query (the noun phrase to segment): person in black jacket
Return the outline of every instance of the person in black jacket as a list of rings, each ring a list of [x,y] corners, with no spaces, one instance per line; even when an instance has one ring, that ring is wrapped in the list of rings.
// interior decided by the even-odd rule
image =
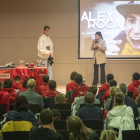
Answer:
[[[70,140],[99,140],[99,138],[95,130],[90,130],[92,129],[88,128],[85,126],[80,118],[76,116],[71,116],[67,118],[66,122],[68,131],[69,131],[70,135]]]
[[[124,98],[125,105],[130,106],[133,110],[135,118],[136,117],[139,115],[137,107],[135,101],[127,96],[126,94],[127,92],[127,86],[126,85],[122,83],[123,84],[120,84],[118,89],[119,91],[124,93],[125,95],[125,100]],[[110,103],[109,110],[111,110],[113,106],[114,98],[115,97],[113,97]]]

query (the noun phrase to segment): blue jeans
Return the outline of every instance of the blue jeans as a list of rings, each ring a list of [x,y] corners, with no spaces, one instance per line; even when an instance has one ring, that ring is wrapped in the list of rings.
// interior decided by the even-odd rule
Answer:
[[[42,65],[43,63],[45,67],[47,67],[48,74],[50,81],[52,78],[52,66],[48,63],[48,59],[42,59]]]

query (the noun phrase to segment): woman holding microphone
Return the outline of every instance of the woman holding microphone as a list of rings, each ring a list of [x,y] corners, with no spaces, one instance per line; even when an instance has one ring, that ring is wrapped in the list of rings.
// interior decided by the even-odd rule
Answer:
[[[105,71],[106,55],[105,53],[106,49],[106,45],[105,41],[102,36],[101,32],[96,32],[95,35],[95,39],[93,41],[92,48],[91,46],[91,51],[94,51],[93,60],[94,68],[94,72],[93,85],[96,86],[97,86],[97,83],[99,83],[98,74],[98,67],[100,64],[101,74],[101,78],[100,83],[102,84],[106,83]]]

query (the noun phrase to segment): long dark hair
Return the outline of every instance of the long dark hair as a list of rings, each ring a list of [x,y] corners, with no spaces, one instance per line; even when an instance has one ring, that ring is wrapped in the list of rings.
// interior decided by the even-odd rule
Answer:
[[[94,34],[100,36],[101,39],[103,39],[102,34],[100,31],[99,31]]]

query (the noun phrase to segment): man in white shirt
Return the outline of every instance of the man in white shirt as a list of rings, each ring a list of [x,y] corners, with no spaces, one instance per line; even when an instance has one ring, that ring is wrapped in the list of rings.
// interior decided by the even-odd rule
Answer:
[[[38,55],[42,60],[42,64],[43,64],[47,67],[49,78],[50,79],[52,79],[52,67],[48,61],[49,56],[51,55],[52,58],[53,56],[53,44],[49,36],[48,36],[50,29],[50,27],[49,26],[45,26],[43,31],[43,35],[42,35],[39,37],[37,49],[38,49]]]

